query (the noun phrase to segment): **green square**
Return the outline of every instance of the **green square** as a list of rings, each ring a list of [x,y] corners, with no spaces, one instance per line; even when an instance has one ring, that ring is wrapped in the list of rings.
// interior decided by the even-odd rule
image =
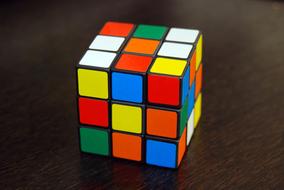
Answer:
[[[181,136],[186,125],[188,113],[187,110],[188,112],[188,97],[187,97],[181,111],[180,122],[180,128],[179,135]]]
[[[102,129],[88,128],[80,128],[80,132],[81,150],[84,152],[88,153],[92,153],[102,155],[109,155],[109,136],[108,131]]]
[[[149,25],[141,25],[143,24],[139,25],[133,35],[134,37],[143,38],[158,40],[162,39],[167,29],[168,28],[163,26]]]

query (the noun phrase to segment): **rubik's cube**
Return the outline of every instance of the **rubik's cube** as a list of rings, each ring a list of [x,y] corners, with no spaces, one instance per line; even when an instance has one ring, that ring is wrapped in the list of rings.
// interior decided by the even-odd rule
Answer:
[[[177,168],[180,164],[186,149],[190,142],[194,129],[197,125],[201,115],[201,109],[202,95],[201,91],[202,77],[202,33],[198,30],[179,28],[170,28],[162,26],[112,22],[107,22],[94,39],[76,67],[78,96],[79,134],[81,152],[126,159],[163,167]]]

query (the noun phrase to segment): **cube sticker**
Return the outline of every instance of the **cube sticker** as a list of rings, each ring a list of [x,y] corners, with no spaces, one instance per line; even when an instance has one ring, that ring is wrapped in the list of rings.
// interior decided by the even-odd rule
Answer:
[[[80,131],[80,146],[82,151],[87,153],[91,153],[101,155],[107,156],[110,155],[109,132],[106,130],[99,129],[93,128],[89,128],[81,127],[79,133]]]
[[[202,85],[203,65],[202,61],[203,35],[199,30],[156,25],[124,23],[124,22],[109,21],[104,24],[99,33],[94,38],[76,66],[78,123],[79,123],[79,139],[81,152],[86,153],[130,160],[156,166],[170,168],[178,168],[181,164],[187,148],[192,140],[194,132],[200,121],[202,104]]]
[[[142,119],[143,115],[143,111],[142,107],[131,105],[126,105],[114,103],[113,105],[112,103],[112,129],[114,130],[128,132],[132,133],[141,134],[143,125]]]

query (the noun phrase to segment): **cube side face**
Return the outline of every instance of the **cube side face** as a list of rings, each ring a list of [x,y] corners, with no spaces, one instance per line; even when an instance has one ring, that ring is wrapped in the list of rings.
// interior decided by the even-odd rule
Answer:
[[[177,166],[179,166],[184,155],[186,148],[186,141],[187,129],[185,126],[185,129],[182,134],[178,143],[178,155]]]
[[[112,72],[112,97],[114,100],[129,101],[127,102],[142,103],[143,101],[144,87],[143,83],[144,83],[143,77],[140,75],[130,74],[118,72]]]
[[[107,71],[102,71],[79,68],[77,69],[78,83],[78,92],[80,96],[92,97],[95,98],[108,99],[109,95],[109,82],[108,75]]]
[[[155,104],[175,106],[179,106],[180,102],[180,82],[179,78],[174,77],[170,76],[166,76],[150,74],[148,76],[148,102]]]
[[[178,124],[178,116],[177,112],[155,108],[147,108],[146,111],[146,133],[149,135],[158,136],[168,138],[177,138]]]
[[[79,97],[78,101],[79,115],[79,119],[81,124],[91,125],[101,127],[108,128],[109,124],[109,105],[108,101],[95,99],[87,98],[83,97]]]
[[[129,105],[125,105],[116,103],[112,103],[112,129],[119,131],[127,132],[132,133],[138,134],[142,134],[143,130],[143,116],[144,108],[137,106]]]
[[[177,158],[177,145],[173,143],[159,141],[157,140],[146,139],[146,163],[151,165],[162,166],[160,167],[176,168]]]
[[[80,137],[80,147],[82,152],[107,156],[111,155],[110,154],[109,133],[107,130],[91,128],[86,128],[82,127],[79,129]]]
[[[200,93],[197,98],[196,101],[194,109],[194,127],[196,128],[200,119],[202,110],[202,93]]]
[[[137,161],[142,161],[142,138],[141,136],[126,134],[115,132],[113,132],[112,135],[112,146],[113,156],[119,158],[120,158]]]

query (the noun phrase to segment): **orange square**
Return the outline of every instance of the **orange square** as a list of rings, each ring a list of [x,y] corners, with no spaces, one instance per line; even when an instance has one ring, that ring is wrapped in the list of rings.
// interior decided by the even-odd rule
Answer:
[[[155,40],[150,40],[134,38],[131,38],[128,43],[124,50],[124,51],[129,52],[139,53],[146,54],[150,54],[150,55],[154,54],[159,44],[159,41]]]
[[[178,124],[177,120],[178,116],[177,112],[164,110],[149,108],[148,108],[146,112],[147,116],[146,115],[147,120],[146,129],[147,134],[152,135],[170,138],[176,138],[177,136],[177,132]]]
[[[186,139],[187,129],[186,127],[181,137],[180,138],[178,145],[178,165],[177,163],[178,167],[184,155],[186,147]]]
[[[152,61],[152,57],[148,56],[144,56],[129,54],[122,54],[117,63],[115,66],[115,68],[124,70],[142,72],[146,72]]]
[[[113,156],[118,158],[122,158],[131,160],[140,161],[142,160],[142,137],[134,135],[125,134],[116,132],[113,132],[112,135],[112,148]]]
[[[201,63],[198,70],[197,69],[196,76],[196,80],[195,93],[195,97],[196,99],[199,94],[201,90],[202,86],[202,72],[203,64]]]

